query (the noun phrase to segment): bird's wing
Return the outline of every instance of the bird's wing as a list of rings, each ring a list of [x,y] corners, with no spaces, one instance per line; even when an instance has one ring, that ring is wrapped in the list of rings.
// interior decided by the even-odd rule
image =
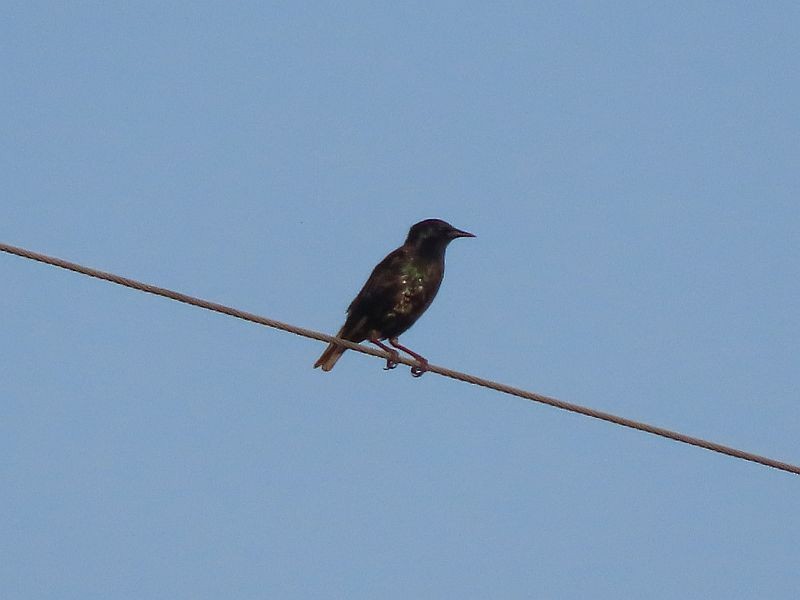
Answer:
[[[370,314],[381,314],[391,309],[400,290],[402,274],[402,266],[406,259],[406,251],[405,247],[400,247],[389,254],[374,268],[370,276],[358,294],[348,307],[347,312],[352,315],[357,313]]]

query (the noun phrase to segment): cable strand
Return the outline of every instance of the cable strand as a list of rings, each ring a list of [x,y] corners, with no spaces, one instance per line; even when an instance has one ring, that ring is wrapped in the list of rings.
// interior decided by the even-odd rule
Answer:
[[[110,282],[129,288],[163,297],[304,337],[342,346],[354,351],[384,359],[390,358],[389,354],[383,351],[332,336],[184,294],[78,264],[0,242],[0,251]],[[794,474],[800,475],[800,466],[788,463],[652,425],[557,399],[440,366],[429,364],[428,371],[439,375],[586,416],[705,449],[739,459],[756,463]],[[411,367],[416,366],[416,362],[400,355],[399,362]]]

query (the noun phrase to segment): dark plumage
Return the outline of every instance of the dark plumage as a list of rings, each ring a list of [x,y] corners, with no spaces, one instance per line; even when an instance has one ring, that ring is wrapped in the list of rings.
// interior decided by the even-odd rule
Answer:
[[[412,326],[429,306],[437,293],[443,278],[445,250],[451,241],[459,237],[475,237],[470,233],[459,230],[439,219],[428,219],[415,224],[410,229],[405,243],[387,256],[375,267],[366,283],[347,309],[347,319],[337,336],[357,343],[368,340],[390,353],[394,358],[387,360],[387,368],[394,368],[397,364],[398,352],[380,342],[386,339],[395,348],[405,351],[418,361],[419,366],[412,369],[412,375],[421,375],[427,367],[427,359],[399,344],[397,338]],[[313,366],[330,371],[346,349],[331,343]]]

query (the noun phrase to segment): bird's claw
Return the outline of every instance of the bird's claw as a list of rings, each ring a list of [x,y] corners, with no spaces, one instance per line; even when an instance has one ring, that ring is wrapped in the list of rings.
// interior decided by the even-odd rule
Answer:
[[[399,355],[396,351],[392,352],[390,357],[386,359],[386,365],[383,370],[390,370],[394,369],[398,366],[399,362]]]
[[[416,378],[421,377],[428,369],[428,360],[420,360],[417,365],[411,367],[411,375]]]

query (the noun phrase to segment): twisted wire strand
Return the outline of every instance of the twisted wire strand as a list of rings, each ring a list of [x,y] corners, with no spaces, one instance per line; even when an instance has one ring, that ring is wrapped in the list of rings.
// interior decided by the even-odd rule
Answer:
[[[800,475],[800,466],[777,460],[681,433],[579,405],[436,365],[430,364],[427,371],[450,378],[568,411],[705,449],[739,459],[756,463],[794,474]],[[384,359],[391,358],[387,352],[339,338],[184,294],[78,264],[0,242],[0,251],[110,282],[133,289],[167,298],[190,305],[228,315],[240,319],[320,341],[337,344],[354,351]],[[417,362],[400,355],[398,362],[413,367]]]

